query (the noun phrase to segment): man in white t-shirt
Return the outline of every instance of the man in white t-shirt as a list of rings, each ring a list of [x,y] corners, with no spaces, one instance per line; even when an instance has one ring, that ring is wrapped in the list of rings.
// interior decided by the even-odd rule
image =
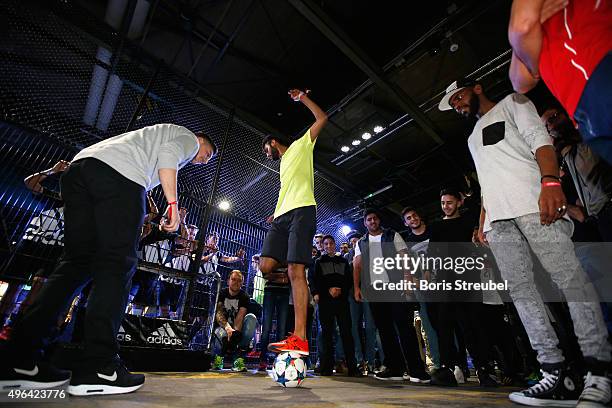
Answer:
[[[476,167],[482,190],[483,199],[479,239],[484,243],[489,242],[503,279],[507,280],[510,294],[542,368],[543,380],[528,389],[510,394],[511,401],[526,405],[537,406],[552,405],[561,400],[577,402],[580,387],[575,385],[565,366],[564,356],[558,346],[559,341],[546,313],[542,297],[535,288],[532,255],[533,252],[567,299],[575,330],[589,373],[580,399],[582,403],[592,402],[594,397],[608,395],[602,401],[603,405],[610,401],[610,381],[607,375],[612,349],[607,339],[607,333],[596,293],[589,282],[576,257],[571,239],[573,225],[566,217],[567,202],[561,188],[557,158],[549,136],[541,121],[533,104],[525,96],[513,93],[496,103],[487,98],[481,85],[464,79],[450,85],[439,105],[440,110],[453,110],[465,117],[478,119],[467,142]],[[488,223],[488,231],[484,230],[484,223]]]
[[[416,383],[430,383],[430,378],[425,369],[424,363],[421,359],[414,324],[414,312],[418,307],[418,303],[408,302],[399,291],[385,290],[377,290],[383,283],[397,283],[404,279],[403,270],[385,268],[382,272],[374,267],[383,258],[394,258],[398,255],[408,254],[407,246],[401,236],[396,231],[381,228],[379,212],[374,209],[367,209],[364,213],[364,224],[368,231],[366,235],[360,239],[355,248],[355,255],[353,261],[354,296],[357,302],[368,300],[375,323],[378,328],[385,357],[384,362],[386,369],[375,374],[375,378],[382,380],[403,380],[403,375],[405,371],[409,372],[410,381]]]

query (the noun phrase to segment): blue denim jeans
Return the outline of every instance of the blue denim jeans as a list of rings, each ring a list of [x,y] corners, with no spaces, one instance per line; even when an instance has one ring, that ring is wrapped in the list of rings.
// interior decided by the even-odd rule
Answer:
[[[244,317],[241,333],[242,331],[242,337],[238,345],[238,350],[244,350],[248,349],[250,342],[254,337],[257,326],[257,319],[255,315],[250,313]],[[222,355],[223,345],[227,338],[227,334],[223,327],[217,327],[214,332],[213,336],[212,347],[213,355]]]
[[[612,53],[608,53],[599,63],[591,75],[584,88],[578,104],[574,113],[574,118],[579,126],[579,130],[585,142],[598,154],[611,165],[612,163],[612,115],[610,111],[610,106],[612,106]]]
[[[265,361],[266,359],[270,333],[272,328],[273,317],[276,310],[276,341],[281,340],[286,334],[287,330],[286,325],[289,307],[289,288],[283,289],[266,289],[264,290],[263,311],[262,333],[260,338],[261,350],[261,360]]]
[[[373,318],[370,309],[368,302],[356,302],[351,294],[349,301],[351,313],[352,325],[352,333],[355,340],[355,357],[357,362],[367,361],[369,366],[373,367],[375,363],[376,351],[378,348],[381,361],[384,361],[384,356]],[[362,338],[361,331],[364,330],[365,346],[362,342]]]

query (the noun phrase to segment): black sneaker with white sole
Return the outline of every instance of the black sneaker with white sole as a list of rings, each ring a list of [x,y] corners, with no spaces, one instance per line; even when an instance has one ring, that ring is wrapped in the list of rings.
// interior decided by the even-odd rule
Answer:
[[[407,378],[410,383],[419,384],[428,384],[431,382],[431,378],[429,374],[428,373],[424,371],[418,372],[412,371],[411,373],[406,376],[409,378]]]
[[[403,381],[403,373],[393,373],[390,369],[386,368],[382,371],[378,371],[380,372],[375,373],[374,378],[379,380],[388,381]]]
[[[509,395],[509,399],[516,403],[531,406],[536,406],[575,407],[578,402],[578,397],[580,394],[580,387],[564,370],[560,369],[548,370],[550,371],[541,370],[543,377],[539,382],[527,389],[519,392],[514,392]]]
[[[114,362],[101,369],[84,370],[74,371],[68,390],[69,394],[75,396],[122,394],[133,392],[142,387],[145,381],[145,376],[141,374],[131,374],[121,362]]]
[[[47,362],[42,361],[38,362],[30,361],[29,362],[17,363],[0,362],[0,391],[8,391],[12,389],[47,389],[60,387],[67,384],[70,380],[72,372],[59,369]]]
[[[592,408],[609,406],[612,399],[611,384],[611,380],[605,375],[595,375],[591,372],[588,372],[585,378],[584,387],[578,401],[577,408]]]

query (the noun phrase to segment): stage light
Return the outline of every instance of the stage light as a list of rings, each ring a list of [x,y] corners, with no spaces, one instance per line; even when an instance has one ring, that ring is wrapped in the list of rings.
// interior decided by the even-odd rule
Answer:
[[[342,146],[340,150],[345,153],[349,151],[350,149],[350,147],[345,145],[343,146]]]
[[[229,201],[223,200],[219,203],[218,208],[224,211],[228,211],[230,209],[231,205]]]
[[[372,137],[371,133],[367,132],[366,132],[362,134],[362,139],[364,140],[368,140]]]
[[[353,140],[352,143],[353,146],[357,146],[361,144],[361,141],[356,139],[357,140]]]
[[[350,226],[346,225],[342,225],[341,227],[341,231],[344,236],[347,236],[351,231],[352,230]]]
[[[378,134],[379,133],[383,131],[385,129],[382,126],[378,125],[376,126],[375,126],[373,130],[374,130],[374,132]]]

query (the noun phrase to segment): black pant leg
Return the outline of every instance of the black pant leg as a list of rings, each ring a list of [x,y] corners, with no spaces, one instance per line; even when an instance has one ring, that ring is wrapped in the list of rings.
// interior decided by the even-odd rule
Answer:
[[[413,303],[402,302],[402,303],[392,303],[392,317],[394,321],[404,359],[410,374],[416,375],[426,372],[425,365],[420,356],[419,345],[414,325],[414,312],[415,308]]]
[[[379,332],[384,355],[384,365],[394,374],[403,374],[405,364],[403,360],[401,351],[394,324],[391,318],[392,308],[390,303],[380,302],[369,302],[370,307],[374,321]]]
[[[329,300],[322,297],[319,302],[319,320],[321,325],[323,346],[321,349],[320,362],[322,372],[333,370],[334,362],[334,346],[333,337],[335,330],[335,312],[333,303]]]
[[[93,285],[88,300],[85,327],[85,349],[83,365],[92,366],[101,366],[116,357],[119,347],[116,338],[126,306],[132,277],[138,263],[137,248],[145,212],[145,191],[143,187],[129,180],[105,164],[96,160],[85,159],[83,167],[84,178],[87,185],[88,194],[94,198],[94,219],[89,222],[90,228],[95,230],[97,241],[97,248],[90,265],[93,276]]]
[[[336,316],[338,324],[346,362],[349,370],[354,370],[357,364],[355,358],[355,346],[352,334],[352,323],[348,299],[336,299]]]
[[[456,356],[455,339],[454,335],[455,331],[454,327],[455,325],[454,310],[449,302],[432,302],[427,304],[428,315],[438,337],[438,345],[441,365],[448,367],[453,369],[456,364]]]
[[[57,324],[60,314],[66,311],[70,303],[80,288],[86,284],[91,278],[92,273],[90,267],[91,260],[96,250],[97,242],[95,231],[91,224],[94,217],[94,198],[87,193],[87,187],[82,168],[82,162],[77,162],[67,169],[61,179],[61,188],[64,201],[64,252],[60,261],[30,306],[16,325],[8,348],[15,351],[12,355],[26,358],[33,357],[39,353],[45,339],[50,336]]]
[[[473,360],[475,368],[486,367],[489,359],[490,343],[488,338],[489,334],[482,323],[482,319],[485,317],[482,303],[468,302],[457,302],[455,307],[457,319],[461,328],[467,348]]]

